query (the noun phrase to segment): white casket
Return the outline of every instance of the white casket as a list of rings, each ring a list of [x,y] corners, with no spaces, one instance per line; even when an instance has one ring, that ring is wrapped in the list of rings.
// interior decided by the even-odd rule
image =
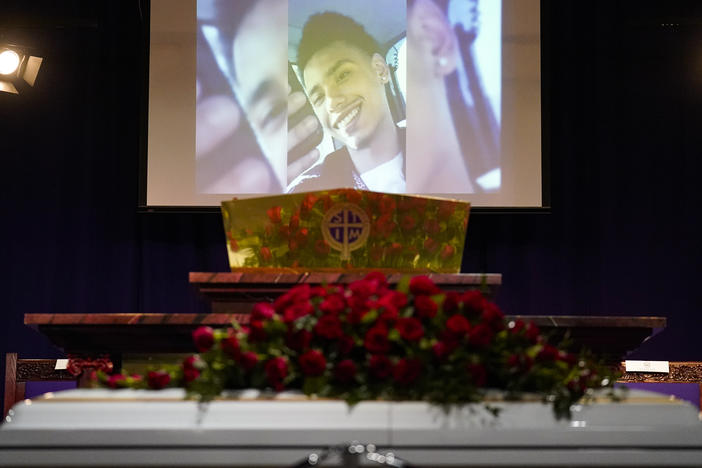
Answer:
[[[363,402],[351,409],[342,401],[308,400],[296,395],[282,395],[273,399],[262,398],[257,392],[242,392],[237,399],[220,400],[206,404],[183,400],[182,390],[148,391],[122,390],[74,390],[18,404],[0,428],[0,466],[308,466],[309,454],[323,455],[330,447],[364,448],[360,455],[335,456],[334,448],[323,466],[381,466],[377,461],[394,463],[390,466],[698,466],[702,465],[702,424],[693,405],[648,392],[632,391],[624,403],[601,402],[573,408],[572,420],[555,421],[550,407],[538,402],[493,403],[502,410],[496,419],[481,405],[454,409],[447,414],[435,406],[414,402]],[[375,445],[375,453],[367,453],[368,444]],[[378,456],[390,452],[395,458]]]

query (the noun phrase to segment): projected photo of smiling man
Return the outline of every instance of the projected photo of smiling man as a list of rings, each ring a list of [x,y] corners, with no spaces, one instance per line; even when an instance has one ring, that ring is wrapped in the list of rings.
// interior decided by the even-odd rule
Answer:
[[[389,192],[404,193],[406,189],[404,163],[404,131],[396,126],[386,98],[386,86],[390,79],[390,70],[375,39],[366,32],[363,26],[347,16],[331,12],[312,15],[304,26],[298,50],[297,62],[309,100],[326,133],[332,136],[343,147],[327,155],[323,162],[306,171],[292,188],[293,192],[338,187],[351,187]]]

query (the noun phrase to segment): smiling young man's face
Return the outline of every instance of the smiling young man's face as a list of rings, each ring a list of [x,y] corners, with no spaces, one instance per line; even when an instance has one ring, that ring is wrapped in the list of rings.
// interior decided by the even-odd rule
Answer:
[[[369,55],[358,48],[341,41],[336,41],[316,52],[307,63],[303,73],[306,88],[314,109],[324,128],[340,141],[352,149],[362,149],[370,144],[380,127],[380,123],[389,113],[384,87],[387,74],[387,66],[379,54]]]

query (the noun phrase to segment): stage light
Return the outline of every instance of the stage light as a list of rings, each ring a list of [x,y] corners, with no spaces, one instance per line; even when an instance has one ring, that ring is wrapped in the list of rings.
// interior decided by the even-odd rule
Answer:
[[[0,44],[0,92],[4,92],[14,94],[19,94],[25,92],[35,85],[39,70],[43,61],[42,57],[34,56],[32,49],[14,44],[8,43]]]
[[[6,49],[0,53],[0,74],[5,75],[11,74],[16,71],[20,64],[20,57],[16,52],[12,50]]]

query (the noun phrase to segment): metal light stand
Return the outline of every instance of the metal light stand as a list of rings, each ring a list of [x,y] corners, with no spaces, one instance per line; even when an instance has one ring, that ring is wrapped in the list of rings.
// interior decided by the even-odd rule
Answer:
[[[365,454],[365,459],[379,465],[402,468],[411,468],[412,465],[397,457],[392,452],[378,453],[374,444],[368,444],[364,445],[355,441],[350,443],[325,448],[318,452],[312,452],[304,459],[297,462],[290,467],[293,468],[303,468],[319,466],[330,457],[338,457],[342,468],[358,468]]]

